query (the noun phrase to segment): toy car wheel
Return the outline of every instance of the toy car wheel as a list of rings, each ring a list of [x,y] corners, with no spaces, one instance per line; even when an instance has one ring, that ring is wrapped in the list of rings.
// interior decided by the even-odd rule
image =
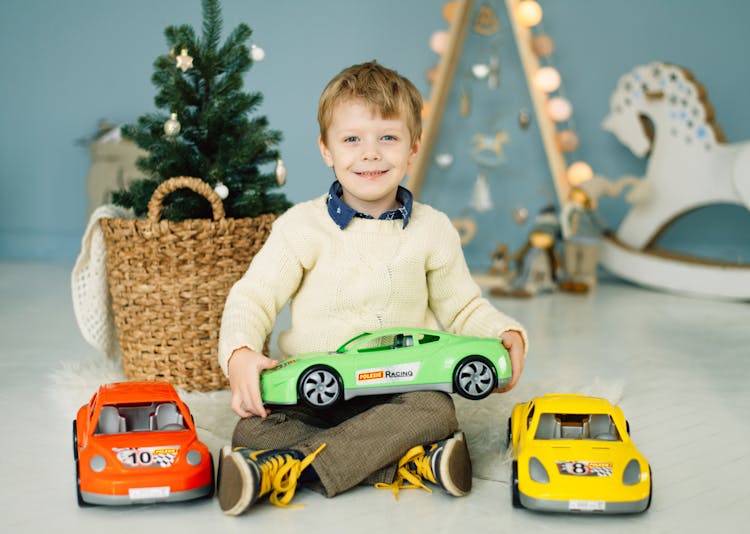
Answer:
[[[343,385],[341,379],[336,372],[327,367],[321,366],[314,366],[304,372],[299,381],[298,386],[298,397],[306,404],[314,408],[327,408],[336,404],[342,396]]]
[[[462,360],[455,369],[453,380],[454,390],[462,396],[472,400],[478,400],[487,397],[497,386],[498,381],[496,371],[494,367],[486,358],[479,356],[471,356]]]
[[[73,451],[74,459],[74,460],[78,461],[78,455],[77,432],[77,424],[75,420],[74,420],[72,424]]]
[[[76,458],[75,465],[76,488],[78,507],[88,507],[93,505],[84,501],[82,495],[80,487],[80,477],[79,466],[79,462]]]
[[[218,478],[215,476],[216,470],[215,472],[214,460],[213,455],[209,452],[210,463],[211,481],[211,486],[210,491],[206,494],[205,498],[210,500],[214,497],[218,482],[214,479]]]
[[[511,419],[509,416],[507,423],[506,444],[506,448],[510,447],[512,443],[512,436]]]
[[[87,507],[91,505],[83,500],[82,494],[80,488],[80,482],[79,461],[78,454],[77,431],[77,425],[75,419],[72,426],[73,434],[73,450],[74,454],[75,474],[76,486],[77,500],[79,507]]]
[[[517,461],[514,460],[512,464],[511,490],[512,504],[514,508],[523,508],[520,498],[520,492],[518,486],[518,468]]]

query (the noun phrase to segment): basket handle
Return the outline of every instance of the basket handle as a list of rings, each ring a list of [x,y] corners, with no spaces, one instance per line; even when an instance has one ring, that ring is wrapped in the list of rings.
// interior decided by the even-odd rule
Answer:
[[[217,221],[225,217],[225,211],[223,205],[222,200],[209,184],[203,180],[198,178],[181,176],[167,179],[157,187],[148,203],[148,213],[147,217],[150,223],[158,223],[161,217],[163,200],[169,194],[179,189],[186,188],[190,189],[207,199],[211,204],[213,216],[213,220]]]

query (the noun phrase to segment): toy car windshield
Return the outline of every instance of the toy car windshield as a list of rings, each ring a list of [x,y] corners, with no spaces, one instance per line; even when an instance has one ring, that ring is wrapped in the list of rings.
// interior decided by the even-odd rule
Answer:
[[[537,426],[535,440],[556,440],[589,439],[605,441],[622,441],[611,417],[607,414],[568,414],[544,413],[539,416],[539,422]]]
[[[175,403],[171,402],[153,402],[147,403],[108,405],[102,407],[97,424],[95,434],[120,434],[130,432],[173,431],[186,430],[183,417]]]
[[[360,352],[373,352],[383,350],[388,350],[412,347],[418,344],[421,345],[440,340],[439,336],[428,334],[420,334],[416,340],[413,334],[403,333],[383,335],[374,335],[370,333],[364,333],[350,339],[335,352],[340,354],[353,351]]]

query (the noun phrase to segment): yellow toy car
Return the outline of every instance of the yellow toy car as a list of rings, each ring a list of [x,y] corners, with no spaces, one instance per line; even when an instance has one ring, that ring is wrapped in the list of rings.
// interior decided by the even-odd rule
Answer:
[[[552,512],[621,513],[638,513],[647,510],[651,504],[652,483],[650,465],[634,445],[629,436],[629,426],[620,408],[612,405],[605,399],[573,394],[548,394],[517,405],[513,409],[508,428],[508,443],[513,452],[511,483],[513,507]]]

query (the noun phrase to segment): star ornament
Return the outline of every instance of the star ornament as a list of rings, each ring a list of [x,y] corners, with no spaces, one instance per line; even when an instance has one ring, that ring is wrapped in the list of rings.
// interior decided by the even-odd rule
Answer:
[[[193,67],[193,57],[189,56],[186,48],[182,48],[180,55],[176,56],[176,65],[183,73]]]

